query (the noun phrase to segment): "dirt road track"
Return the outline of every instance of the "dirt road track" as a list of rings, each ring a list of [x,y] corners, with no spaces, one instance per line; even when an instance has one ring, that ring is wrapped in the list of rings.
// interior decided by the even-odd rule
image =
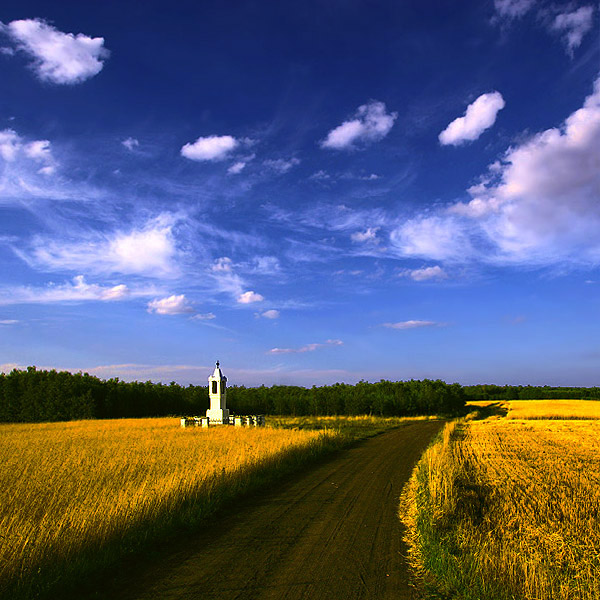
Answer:
[[[241,501],[217,526],[211,525],[191,540],[186,540],[183,548],[145,568],[135,569],[126,580],[112,585],[108,596],[119,600],[170,599],[229,600],[304,599],[319,600],[390,599],[399,600],[413,598],[403,555],[402,527],[397,517],[398,497],[418,458],[442,424],[438,421],[412,421],[404,426],[358,444],[273,488]]]

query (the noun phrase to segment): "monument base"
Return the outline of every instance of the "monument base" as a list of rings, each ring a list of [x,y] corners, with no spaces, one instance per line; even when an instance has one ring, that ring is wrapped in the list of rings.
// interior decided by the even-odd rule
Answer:
[[[229,409],[209,409],[206,411],[206,415],[210,420],[210,424],[229,424]]]

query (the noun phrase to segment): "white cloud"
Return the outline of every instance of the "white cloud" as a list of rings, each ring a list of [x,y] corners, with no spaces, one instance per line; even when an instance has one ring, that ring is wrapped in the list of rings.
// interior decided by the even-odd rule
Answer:
[[[352,241],[359,243],[369,242],[373,242],[377,240],[377,232],[379,228],[375,227],[375,228],[368,227],[366,231],[362,232],[356,232],[350,235]]]
[[[328,133],[326,139],[321,142],[321,148],[338,149],[351,149],[355,147],[355,143],[360,142],[367,144],[381,140],[390,132],[398,113],[386,113],[386,108],[384,102],[372,101],[359,107],[353,119],[346,121]]]
[[[14,161],[22,145],[22,139],[13,129],[7,129],[0,132],[0,155],[5,161],[10,162]]]
[[[288,160],[283,159],[267,160],[263,161],[263,164],[269,168],[277,172],[282,174],[287,172],[293,167],[300,164],[300,160],[296,158],[292,158]]]
[[[21,321],[14,319],[3,319],[1,320],[0,321],[0,325],[11,325],[19,323]]]
[[[442,145],[459,145],[469,141],[475,141],[487,129],[491,127],[495,122],[498,111],[505,107],[505,102],[502,96],[499,92],[492,92],[480,96],[472,103],[467,108],[464,116],[456,119],[449,124],[446,129],[439,134],[439,140]]]
[[[239,174],[245,168],[247,163],[242,161],[239,161],[230,166],[227,171],[230,174]]]
[[[600,228],[600,143],[600,77],[595,83],[594,92],[585,100],[584,105],[569,116],[562,127],[549,129],[506,151],[501,165],[492,165],[491,172],[483,178],[481,185],[471,188],[472,199],[469,203],[453,205],[450,210],[471,217],[499,251],[491,260],[530,263],[550,263],[568,260],[579,262],[597,262],[600,258],[600,241],[597,234]]]
[[[279,311],[274,309],[271,309],[264,312],[259,316],[261,316],[268,319],[273,319],[271,320],[277,319],[281,316]]]
[[[251,272],[263,275],[271,275],[279,273],[281,270],[279,259],[273,256],[257,256],[252,261],[250,269]]]
[[[200,161],[215,161],[224,160],[232,150],[234,150],[240,143],[232,136],[226,135],[224,136],[216,136],[200,137],[193,143],[187,143],[181,149],[181,155],[191,160]]]
[[[390,232],[390,239],[393,249],[401,256],[419,257],[434,260],[462,260],[472,255],[472,246],[463,224],[451,217],[436,215],[432,216],[420,216],[405,222]]]
[[[84,275],[77,275],[71,281],[60,285],[52,284],[42,287],[17,286],[13,287],[0,288],[0,305],[25,304],[39,304],[62,303],[89,301],[118,301],[155,295],[158,291],[153,287],[129,287],[123,284],[108,286],[86,283]]]
[[[129,137],[128,138],[122,141],[121,144],[130,151],[134,151],[134,148],[139,147],[139,142],[136,138]]]
[[[200,321],[207,320],[212,320],[216,318],[215,314],[211,312],[202,314],[199,313],[194,315],[191,319],[196,320],[202,320]]]
[[[28,157],[40,162],[46,162],[52,159],[51,151],[50,146],[51,146],[50,141],[46,140],[38,140],[30,143],[25,146],[25,153]]]
[[[76,35],[59,31],[41,19],[27,19],[10,22],[4,29],[21,50],[35,59],[31,66],[40,79],[58,84],[73,84],[83,82],[100,72],[103,67],[103,60],[109,56],[109,52],[104,46],[104,38],[99,37],[93,38],[80,33]]]
[[[500,16],[511,18],[517,18],[522,16],[534,6],[536,0],[494,0],[494,5],[497,12]]]
[[[384,323],[383,326],[387,328],[402,330],[418,328],[429,327],[435,326],[440,324],[433,321],[419,320],[407,320],[407,321],[392,323]]]
[[[308,344],[299,348],[273,348],[267,352],[270,354],[279,354],[298,353],[302,353],[311,352],[321,348],[335,346],[339,346],[343,345],[343,341],[336,339],[330,339],[322,343],[314,343]]]
[[[36,174],[47,176],[53,175],[56,171],[56,163],[52,155],[51,144],[49,140],[35,140],[27,143],[18,133],[11,129],[0,130],[0,157],[6,162],[0,178],[0,193],[4,198],[17,197],[24,195],[52,195],[50,191],[43,183],[39,186],[34,183]]]
[[[404,271],[401,275],[410,277],[415,281],[425,281],[433,279],[443,279],[447,278],[446,272],[438,265],[435,266],[425,267],[419,269],[409,270]]]
[[[247,291],[240,294],[237,299],[237,302],[241,304],[246,304],[263,301],[264,297],[260,294],[253,291]]]
[[[331,177],[327,172],[323,170],[319,170],[311,175],[308,179],[314,180],[321,181],[330,179]]]
[[[558,14],[555,18],[552,24],[551,29],[562,34],[567,50],[571,54],[580,45],[585,34],[592,29],[594,8],[593,6],[584,6],[574,11],[560,14]]]
[[[232,272],[232,262],[231,258],[227,257],[221,257],[217,258],[211,267],[212,272]]]
[[[42,267],[57,270],[69,270],[102,273],[113,273],[136,274],[154,277],[173,277],[179,275],[179,269],[176,263],[178,253],[172,231],[176,221],[173,215],[163,214],[140,227],[126,231],[118,231],[107,234],[95,233],[77,241],[49,239],[41,236],[34,239],[30,250],[12,249],[31,266],[38,268]]]
[[[155,299],[149,302],[147,306],[148,312],[163,315],[172,315],[193,313],[194,309],[184,294],[179,295],[173,295],[160,299]]]

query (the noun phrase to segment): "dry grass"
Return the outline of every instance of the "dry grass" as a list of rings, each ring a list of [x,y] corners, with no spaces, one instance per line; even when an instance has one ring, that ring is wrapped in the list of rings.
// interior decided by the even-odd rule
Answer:
[[[509,419],[600,419],[600,401],[590,400],[522,400],[506,402],[509,411],[507,415]]]
[[[529,420],[499,419],[462,422],[453,433],[451,429],[422,458],[412,482],[413,513],[407,516],[415,560],[425,578],[437,590],[458,598],[556,600],[598,600],[600,594],[600,421],[571,419],[582,414],[589,403],[569,401],[569,420]],[[546,409],[553,406],[556,401],[545,401]],[[541,407],[528,414],[542,414]],[[517,403],[530,406],[531,401]]]
[[[183,515],[196,520],[211,512],[222,500],[239,493],[266,471],[274,471],[292,457],[317,451],[335,436],[331,432],[295,431],[266,428],[180,428],[178,419],[171,418],[35,424],[0,425],[0,595],[27,597],[55,584],[57,579],[69,580],[69,571],[78,574],[102,558],[102,549],[107,549],[106,562],[141,544],[159,530],[175,523]]]

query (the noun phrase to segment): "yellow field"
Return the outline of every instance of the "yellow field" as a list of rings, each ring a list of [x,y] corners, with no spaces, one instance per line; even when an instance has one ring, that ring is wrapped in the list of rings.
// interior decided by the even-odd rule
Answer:
[[[187,505],[194,505],[196,515],[210,511],[222,495],[230,497],[248,484],[255,469],[266,463],[275,470],[286,453],[315,448],[333,436],[332,432],[298,431],[267,428],[180,428],[178,418],[70,422],[66,423],[0,425],[0,597],[4,586],[20,581],[23,588],[36,570],[73,562],[83,551],[94,552],[116,542],[138,527],[142,536],[148,534],[148,528],[158,520],[163,523]]]
[[[600,419],[600,401],[589,400],[585,401],[581,400],[522,400],[506,402],[509,411],[507,415],[509,419]]]
[[[417,564],[427,578],[427,572],[439,588],[460,598],[554,600],[599,600],[600,589],[600,420],[589,420],[591,401],[566,401],[554,409],[555,400],[534,404],[525,402],[510,402],[510,408],[537,420],[502,418],[470,420],[448,426],[444,437],[423,456],[412,483],[412,495],[417,507],[406,517]],[[568,420],[555,420],[559,410]],[[552,420],[541,420],[541,414],[552,416]],[[588,420],[572,420],[584,414]]]

